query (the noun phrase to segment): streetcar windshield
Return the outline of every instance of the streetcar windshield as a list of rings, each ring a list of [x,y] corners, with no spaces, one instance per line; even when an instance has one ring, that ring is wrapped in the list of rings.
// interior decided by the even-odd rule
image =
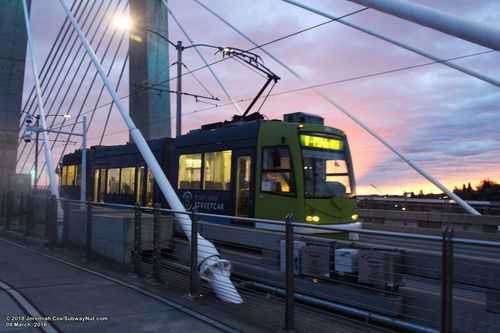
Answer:
[[[305,196],[312,198],[324,198],[342,195],[350,194],[351,190],[348,165],[344,154],[342,150],[337,150],[315,149],[303,147],[302,149],[305,189]]]

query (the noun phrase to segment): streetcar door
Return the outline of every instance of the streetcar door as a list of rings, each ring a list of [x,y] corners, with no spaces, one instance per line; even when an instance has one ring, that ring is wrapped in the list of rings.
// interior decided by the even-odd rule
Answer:
[[[139,205],[144,206],[145,204],[144,195],[145,197],[145,184],[144,179],[145,181],[145,175],[144,170],[145,172],[145,167],[143,166],[138,166],[136,170],[136,177],[137,177],[135,182],[136,186],[135,193],[136,199],[135,197],[135,202],[141,204]]]
[[[106,181],[106,167],[102,165],[96,165],[94,169],[94,175],[93,194],[93,198],[94,202],[104,202],[104,197]]]
[[[250,156],[238,156],[236,161],[237,165],[236,176],[235,203],[235,216],[250,217],[250,212],[251,206],[250,185],[252,180],[251,177],[251,165],[252,161]]]

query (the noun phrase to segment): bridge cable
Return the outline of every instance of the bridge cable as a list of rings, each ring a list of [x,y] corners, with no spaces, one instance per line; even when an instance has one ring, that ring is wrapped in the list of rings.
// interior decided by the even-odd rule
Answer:
[[[60,114],[63,104],[67,97],[83,63],[86,60],[84,52],[82,58],[76,70],[75,71],[70,83],[67,88],[56,112],[51,114],[55,116],[51,123],[50,127],[53,128],[56,121],[56,117]],[[61,91],[73,65],[75,63],[78,54],[83,47],[80,45],[77,51],[69,68],[61,84],[57,93],[49,110],[53,107],[57,100],[57,97]],[[100,21],[93,35],[92,40],[94,39],[98,32],[100,27],[108,12],[113,1],[109,2],[104,15],[102,16]],[[93,18],[88,30],[90,32],[98,16],[96,14]],[[98,2],[100,4],[97,10],[98,13],[102,6],[106,2],[102,1]],[[27,157],[28,159],[34,146],[31,145],[30,152]],[[26,159],[21,169],[24,170]],[[40,174],[43,172],[43,168],[41,168]],[[79,39],[76,39],[75,41],[75,42]],[[82,79],[81,83],[84,81]],[[65,123],[66,120],[62,122]]]
[[[124,40],[127,35],[126,31],[122,29],[120,40],[110,64],[107,75],[109,77],[114,67],[115,62],[119,53]],[[98,76],[98,72],[96,71],[93,78],[85,97],[82,103],[77,116],[77,120],[80,119],[81,115],[86,104],[88,98],[96,80]],[[104,53],[103,54],[101,63],[103,62],[108,52],[116,34],[117,30],[115,29],[112,34],[109,40]],[[105,87],[106,86],[102,83],[101,89],[98,97],[95,104],[98,104],[103,94]],[[91,128],[93,117],[94,119],[95,112],[93,112],[87,124],[87,132]],[[59,162],[61,162],[65,152],[67,148],[67,145],[65,145],[59,157]],[[73,132],[77,124],[73,123],[70,132]],[[125,13],[128,7],[128,3],[127,2],[123,12]],[[68,141],[72,136],[73,135],[68,135]],[[88,66],[91,66],[90,62]],[[106,34],[106,30],[104,34]]]
[[[93,68],[92,63],[88,61],[87,67],[74,94],[70,104],[69,109],[71,109],[76,100],[83,85],[91,68]],[[85,97],[82,103],[82,106],[75,120],[72,130],[76,127],[76,123],[79,119],[85,103],[89,96],[99,72],[96,71],[93,79],[87,90]],[[107,36],[108,30],[113,26],[113,22],[108,22],[103,31],[94,52],[98,52],[103,42]],[[116,30],[114,30],[111,38],[109,38],[108,43],[102,56],[101,63],[103,63],[106,57],[113,40],[114,35],[116,34]],[[116,3],[115,8],[110,12],[113,13],[118,12],[118,9],[123,1],[119,0]],[[102,21],[107,18],[108,18],[108,14],[102,15]],[[44,163],[41,169],[42,173],[46,165],[46,164]],[[101,25],[100,24],[96,30],[96,36],[98,30]],[[58,132],[56,135],[56,140],[60,135]],[[64,153],[67,146],[65,146],[63,152]],[[72,138],[72,135],[69,135],[68,138]],[[65,120],[61,123],[65,124]],[[83,47],[82,43],[80,46]],[[77,71],[81,68],[79,67]],[[69,92],[70,87],[68,87]]]
[[[70,24],[67,19],[61,27],[54,43],[53,43],[48,55],[45,59],[44,63],[40,72],[41,79],[40,81],[43,88],[42,93],[44,95],[47,88],[45,85],[45,82],[48,74],[51,74],[48,79],[47,84],[51,81],[53,73],[53,69],[51,72],[52,65],[56,62],[56,69],[60,62],[55,60],[58,55],[61,56],[59,52],[64,41],[70,28]],[[36,107],[35,103],[36,99],[36,95],[33,95],[35,91],[34,85],[26,101],[24,106],[21,111],[21,113],[29,114],[34,115],[36,111]],[[64,29],[64,24],[68,23],[62,39],[59,39]],[[24,126],[24,122],[20,122],[18,132],[20,132]],[[79,12],[80,7],[81,3],[80,3],[75,12]],[[18,139],[18,145],[23,142],[21,138]],[[67,47],[68,40],[63,48],[63,50]],[[80,19],[83,14],[84,8],[80,15]],[[48,67],[45,66],[49,63]],[[87,2],[85,8],[88,4]],[[55,53],[53,53],[55,49]]]
[[[50,96],[44,102],[44,106],[48,101],[59,78],[67,61],[70,57],[70,55],[73,50],[76,40],[76,38],[74,42],[68,53],[64,62],[60,62],[64,52],[68,49],[68,45],[72,37],[70,34],[69,38],[66,42],[65,46],[61,48],[61,44],[56,51],[63,50],[60,54],[57,51],[54,57],[58,56],[56,63],[56,67],[52,71],[49,80],[44,88],[42,93],[45,95],[46,90],[49,86],[54,73],[60,64],[63,63],[60,67],[59,71],[48,94]],[[27,143],[25,143],[18,156],[17,162],[18,164],[25,150]],[[93,9],[93,8],[97,2],[94,0],[94,4],[93,4],[84,21],[84,25],[85,24]],[[50,113],[50,110],[55,102],[55,98],[52,102],[51,106],[48,107],[48,113]],[[29,151],[28,156],[30,155],[33,149],[33,145],[29,145],[30,147]],[[85,7],[81,14],[80,18],[84,15]],[[70,33],[76,37],[73,31]],[[59,91],[62,87],[62,83],[59,89]],[[24,168],[24,164],[21,171],[21,173]],[[33,114],[34,114],[36,110],[33,110]],[[87,1],[85,8],[88,4]],[[69,73],[70,67],[67,73]],[[71,27],[69,25],[68,29]],[[22,142],[20,139],[20,143]]]
[[[102,145],[103,139],[105,135],[112,110],[115,105],[114,101],[112,101],[109,106],[107,113],[105,124],[103,128],[102,133],[99,140],[99,146]],[[123,64],[116,86],[116,91],[118,91],[125,70],[127,66],[127,62],[129,61],[129,55],[127,52],[127,55],[123,63]],[[94,106],[94,110],[97,110],[97,104],[95,108]]]
[[[55,57],[52,56],[52,54],[56,48],[56,44],[61,43],[65,39],[66,35],[69,30],[69,20],[66,18],[60,28],[57,35],[55,40],[51,47],[47,56],[45,59],[40,71],[41,82],[42,84],[47,74],[50,70],[54,61]],[[21,109],[21,113],[29,113],[29,111],[25,111],[31,109],[35,101],[33,99],[35,91],[35,87],[33,86],[26,100],[24,105]],[[74,12],[78,13],[82,2],[79,2],[77,8]],[[62,39],[60,40],[62,34],[65,27],[67,28]],[[73,8],[77,2],[74,0],[72,7]],[[21,131],[21,126],[20,124],[19,131]],[[50,67],[46,68],[47,64]],[[50,64],[48,63],[51,59]],[[28,108],[28,103],[30,105]]]
[[[403,43],[391,38],[385,36],[381,34],[338,18],[336,21],[352,28],[370,35],[377,38],[415,53],[427,58],[441,63],[444,65],[476,78],[483,81],[491,84],[497,87],[500,87],[500,81],[459,65],[446,62],[439,58],[431,54],[416,48],[408,44]],[[308,11],[327,18],[335,19],[334,16],[297,2],[290,0],[281,0]]]
[[[56,113],[55,114],[50,112],[51,110],[58,101],[58,97],[61,92],[70,73],[78,57],[78,54],[81,48],[81,47],[76,51],[75,56],[71,54],[73,51],[77,41],[77,36],[73,34],[76,37],[65,59],[53,84],[50,92],[47,101],[49,100],[54,88],[59,81],[60,76],[64,69],[65,74],[63,79],[60,83],[59,87],[53,99],[51,104],[48,108],[48,115],[55,117],[51,120],[50,128],[53,128],[56,121],[56,118],[59,114],[61,110],[62,106],[75,79],[78,74],[78,69],[73,73],[73,77],[70,84],[66,88],[66,92],[60,105]],[[99,12],[105,2],[101,1],[95,1],[93,5],[87,14],[84,24],[87,20],[91,15],[95,4],[100,4],[96,12]],[[34,148],[31,144],[29,151],[21,168],[21,173],[24,168],[29,157]],[[90,32],[91,31],[97,17],[95,14],[89,26],[87,31]],[[65,68],[66,64],[69,59],[72,59],[71,63],[67,69]],[[84,55],[80,62],[80,67],[84,59]]]
[[[226,96],[232,103],[235,108],[239,114],[242,114],[243,112],[239,106],[235,101],[226,88],[222,82],[222,80],[217,76],[215,72],[208,63],[208,62],[196,46],[194,48],[197,53],[201,59],[223,91]],[[193,40],[184,28],[177,19],[165,0],[161,0],[169,13],[177,25],[191,44],[191,45],[195,45]]]

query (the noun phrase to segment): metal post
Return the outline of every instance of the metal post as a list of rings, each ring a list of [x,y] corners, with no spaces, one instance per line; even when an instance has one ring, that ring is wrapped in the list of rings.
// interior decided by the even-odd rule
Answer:
[[[38,111],[40,116],[41,126],[43,129],[42,136],[44,144],[45,157],[49,179],[49,183],[52,195],[59,197],[59,192],[56,183],[56,178],[49,141],[47,130],[46,116],[39,79],[38,70],[35,62],[34,53],[34,49],[32,43],[31,29],[26,0],[22,0],[27,36],[28,48],[30,57],[31,67],[36,90]]]
[[[142,276],[141,269],[141,265],[142,243],[142,211],[138,202],[134,209],[135,214],[134,215],[134,247],[133,254],[134,252],[133,263],[133,269],[134,273],[138,276]]]
[[[191,235],[191,248],[190,252],[191,256],[190,261],[190,297],[196,298],[199,293],[199,285],[198,262],[198,241],[197,237],[198,231],[198,222],[197,209],[195,206],[192,210],[192,214],[191,218],[192,222]]]
[[[50,249],[53,249],[56,244],[57,240],[57,198],[55,195],[51,195],[48,202],[49,204],[48,208],[49,212],[48,230],[49,244]]]
[[[176,104],[176,137],[180,136],[182,132],[182,52],[183,50],[182,41],[178,41],[176,46],[177,54],[177,81]]]
[[[25,229],[25,224],[26,220],[25,215],[26,212],[25,207],[25,197],[24,193],[20,193],[19,210],[18,222],[18,226],[20,230],[24,227]]]
[[[6,230],[10,229],[10,227],[12,216],[12,197],[13,195],[11,191],[8,191],[6,197],[6,212],[5,217],[6,215],[5,228]]]
[[[5,189],[2,193],[1,202],[1,215],[0,215],[3,221],[4,220],[5,222],[6,218],[6,194]]]
[[[289,332],[295,330],[295,322],[294,299],[294,244],[293,225],[291,221],[294,215],[290,213],[286,217],[285,223],[286,223],[285,229],[286,249],[286,261],[285,294],[285,325],[284,330]]]
[[[152,271],[153,279],[157,281],[161,281],[160,258],[161,254],[160,250],[161,234],[161,219],[160,204],[156,203],[154,206],[153,232],[153,266]]]
[[[445,226],[442,233],[442,265],[441,278],[442,282],[441,289],[441,321],[440,325],[442,333],[452,333],[452,313],[453,291],[453,243],[452,239],[453,235],[453,227],[449,226]]]
[[[36,131],[35,148],[35,153],[34,172],[34,194],[37,194],[38,173],[38,161],[39,141],[39,131]],[[36,115],[36,124],[35,122],[36,127],[39,127],[39,122],[40,116],[38,115]]]
[[[81,171],[82,169],[81,176],[81,194],[80,192],[81,199],[80,199],[83,204],[85,202],[87,181],[86,179],[87,175],[87,158],[86,143],[87,121],[87,117],[83,115],[82,122],[82,126],[83,130],[82,137],[82,158]]]
[[[69,215],[69,208],[70,204],[69,201],[65,200],[63,202],[63,231],[62,240],[63,244],[67,244],[68,242],[68,235]]]
[[[50,196],[47,196],[45,200],[45,214],[46,212],[45,218],[45,222],[44,235],[46,238],[49,234],[50,208]]]
[[[90,199],[87,202],[86,224],[86,259],[88,262],[91,258],[92,244],[92,203]]]
[[[33,220],[35,215],[34,212],[34,207],[33,202],[34,198],[31,194],[27,194],[26,217],[26,221],[24,233],[25,237],[30,235],[33,224]]]

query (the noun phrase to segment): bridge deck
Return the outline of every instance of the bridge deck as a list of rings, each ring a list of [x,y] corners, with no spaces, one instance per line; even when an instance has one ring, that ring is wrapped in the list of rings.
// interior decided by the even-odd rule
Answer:
[[[25,318],[29,316],[35,317],[37,311],[42,317],[51,316],[63,317],[51,323],[62,332],[153,332],[161,330],[165,332],[213,332],[236,331],[222,325],[214,327],[214,322],[204,316],[194,314],[177,307],[174,303],[167,303],[136,291],[121,284],[38,254],[4,241],[0,241],[0,268],[0,281],[3,281],[0,293],[0,317],[2,321],[0,332],[40,332],[35,327],[35,323]],[[88,321],[65,320],[63,316],[72,317],[89,317]],[[46,332],[54,331],[48,325],[42,328]],[[40,325],[50,324],[41,319]],[[25,327],[6,327],[12,324]]]

